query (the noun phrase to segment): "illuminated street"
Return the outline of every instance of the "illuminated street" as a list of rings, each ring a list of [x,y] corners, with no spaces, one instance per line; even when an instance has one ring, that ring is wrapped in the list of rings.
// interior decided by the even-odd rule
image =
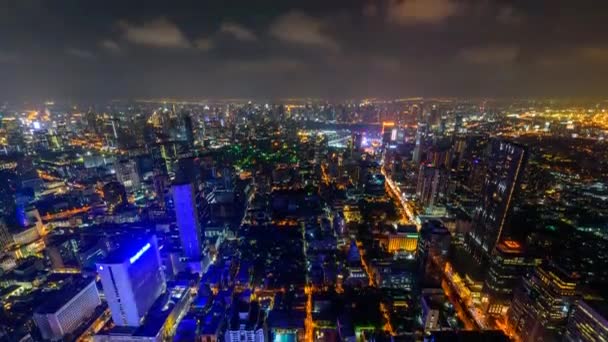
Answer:
[[[398,203],[400,211],[402,214],[402,223],[406,223],[415,224],[420,231],[421,226],[415,219],[414,212],[410,205],[403,197],[401,192],[398,187],[390,177],[390,175],[386,172],[384,164],[381,169],[382,174],[385,176],[387,188],[389,192],[390,197]]]

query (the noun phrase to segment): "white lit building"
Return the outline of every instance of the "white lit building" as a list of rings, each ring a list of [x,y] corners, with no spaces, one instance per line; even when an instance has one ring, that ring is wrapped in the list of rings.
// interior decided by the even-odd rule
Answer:
[[[97,264],[97,271],[100,276],[105,296],[111,311],[113,322],[119,326],[138,326],[142,323],[142,319],[156,300],[166,289],[165,277],[161,267],[161,262],[155,235],[149,238],[131,243],[110,254],[104,261]]]
[[[84,323],[94,314],[95,310],[101,303],[94,278],[79,278],[66,285],[61,289],[47,296],[44,304],[36,309],[33,316],[34,320],[40,331],[42,336],[45,340],[60,340],[77,329]]]

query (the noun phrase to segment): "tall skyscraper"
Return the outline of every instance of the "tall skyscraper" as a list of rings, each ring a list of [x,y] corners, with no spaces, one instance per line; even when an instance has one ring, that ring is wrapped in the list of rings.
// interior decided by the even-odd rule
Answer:
[[[183,116],[184,126],[184,130],[186,141],[191,148],[194,144],[194,137],[193,124],[191,116],[188,114],[184,114]]]
[[[173,199],[178,227],[184,255],[191,260],[200,260],[202,255],[202,231],[198,215],[196,204],[195,192],[193,184],[189,183],[179,183],[172,186]]]
[[[117,124],[115,123],[119,120],[115,117],[113,119],[112,117],[111,123],[114,139],[118,139],[117,128],[116,129]]]
[[[153,179],[154,189],[156,193],[157,202],[161,207],[165,208],[165,196],[167,188],[169,184],[169,180],[167,175],[160,169],[154,167],[153,174]]]
[[[443,139],[438,141],[428,150],[426,158],[426,162],[438,167],[451,168],[452,152],[452,145],[450,140]]]
[[[490,144],[487,159],[487,171],[482,188],[481,199],[475,210],[474,217],[473,229],[469,237],[469,246],[477,260],[486,259],[504,235],[504,229],[507,218],[513,203],[513,199],[522,177],[527,155],[527,150],[524,146],[501,140],[493,140]]]
[[[141,321],[157,298],[166,290],[165,276],[161,268],[161,264],[156,237],[152,235],[148,238],[132,242],[114,251],[102,262],[97,263],[97,270],[101,280],[105,296],[111,311],[113,322],[119,326],[139,326]]]
[[[420,205],[425,208],[432,207],[437,204],[439,199],[445,194],[445,190],[447,183],[447,176],[446,171],[442,168],[438,168],[431,165],[424,164],[419,168],[418,180],[416,190],[416,194]]]
[[[576,275],[570,274],[553,264],[549,263],[537,267],[529,275],[525,277],[521,286],[516,291],[508,315],[508,323],[523,342],[542,341],[555,341],[560,340],[577,296],[577,283],[578,279]]]
[[[426,138],[428,127],[427,123],[423,122],[418,122],[416,135],[415,140],[415,147],[413,153],[413,159],[414,163],[420,163],[422,160],[422,156],[424,145],[426,141]]]

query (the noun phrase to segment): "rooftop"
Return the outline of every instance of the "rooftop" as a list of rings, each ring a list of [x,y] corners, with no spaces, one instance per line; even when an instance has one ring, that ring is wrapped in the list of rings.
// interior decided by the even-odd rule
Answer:
[[[46,294],[44,303],[37,308],[34,312],[41,314],[48,314],[55,313],[65,305],[84,289],[90,285],[90,284],[95,282],[94,278],[73,277],[71,282],[65,285],[60,289]]]
[[[148,238],[144,239],[132,240],[128,242],[121,243],[121,246],[117,249],[110,252],[108,256],[99,262],[99,264],[119,264],[123,263],[128,260],[135,257],[141,251],[146,250],[151,247],[146,247],[151,240],[149,236]]]
[[[153,305],[148,312],[145,318],[144,324],[139,327],[133,334],[135,336],[156,336],[163,326],[176,305],[184,296],[188,295],[189,288],[184,286],[177,286],[172,288],[168,288],[165,292]]]
[[[110,329],[99,333],[102,335],[117,335],[132,336],[153,337],[158,335],[168,318],[179,301],[190,294],[188,294],[190,288],[182,285],[178,285],[168,289],[157,299],[149,310],[145,317],[143,325],[136,327],[117,326],[105,325]]]
[[[496,247],[500,252],[507,254],[522,254],[524,251],[523,246],[518,241],[512,240],[504,240],[500,242],[499,243]]]
[[[482,281],[484,273],[484,271],[480,264],[476,262],[473,258],[467,251],[460,247],[455,247],[452,252],[452,264],[455,270],[462,275],[467,275],[471,278],[476,281]]]

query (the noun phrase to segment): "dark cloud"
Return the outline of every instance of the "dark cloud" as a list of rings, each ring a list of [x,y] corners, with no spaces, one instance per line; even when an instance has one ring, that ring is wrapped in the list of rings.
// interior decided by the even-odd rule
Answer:
[[[490,45],[488,46],[482,46],[462,49],[458,55],[463,61],[474,64],[501,64],[512,63],[517,59],[519,51],[519,46],[501,45]]]
[[[464,2],[453,0],[391,0],[388,10],[388,17],[391,22],[402,24],[411,24],[428,23],[432,24],[444,21],[446,19],[459,13],[464,7]]]
[[[605,24],[608,2],[588,0],[359,0],[257,1],[227,0],[220,2],[188,0],[176,2],[158,0],[130,1],[109,0],[105,2],[62,0],[0,0],[0,73],[5,81],[0,84],[0,94],[4,97],[32,97],[43,99],[50,97],[140,97],[144,96],[233,97],[327,96],[332,97],[434,95],[524,96],[543,95],[600,95],[608,92],[608,28]]]
[[[66,49],[66,53],[69,55],[79,58],[83,59],[90,60],[96,59],[96,55],[92,52],[84,49],[76,48],[71,47]]]
[[[147,46],[159,48],[186,48],[190,47],[190,43],[181,31],[179,27],[166,18],[162,17],[139,24],[126,21],[120,21],[118,25],[122,31],[124,39],[132,43]]]
[[[510,25],[516,25],[520,24],[525,20],[524,15],[511,6],[504,6],[499,9],[496,18],[498,22],[503,24]]]
[[[246,61],[229,61],[222,66],[228,71],[242,73],[240,72],[251,73],[274,73],[293,72],[300,71],[307,66],[303,63],[295,59],[279,58],[275,58],[277,59]]]
[[[327,23],[320,19],[308,15],[299,11],[291,11],[277,18],[270,28],[270,34],[278,39],[288,43],[309,45],[311,47],[323,48],[335,51],[339,50],[339,44],[330,36],[326,33]]]
[[[122,53],[122,49],[121,48],[117,42],[111,39],[103,39],[99,44],[101,48],[109,52],[114,54],[118,54]]]
[[[212,39],[210,38],[200,38],[196,40],[195,39],[194,46],[197,48],[201,50],[206,51],[210,50],[214,47],[214,43]]]
[[[224,22],[220,28],[220,32],[227,33],[233,36],[238,40],[243,41],[256,41],[257,37],[255,33],[241,25],[233,22]]]

